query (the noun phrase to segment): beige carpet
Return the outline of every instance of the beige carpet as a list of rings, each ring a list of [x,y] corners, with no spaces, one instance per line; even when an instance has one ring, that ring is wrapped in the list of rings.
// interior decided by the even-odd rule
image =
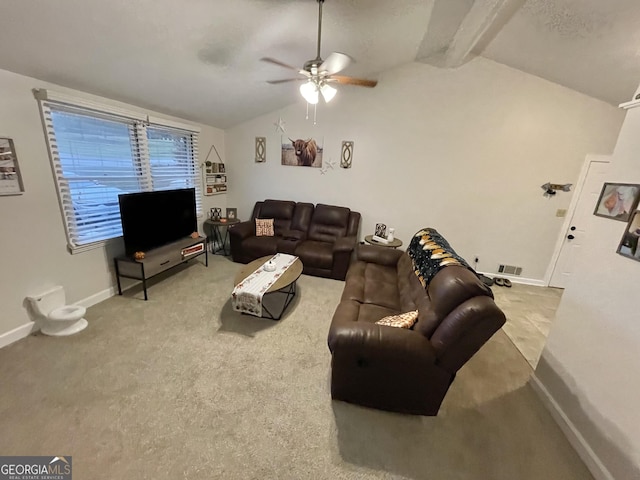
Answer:
[[[88,309],[89,328],[74,337],[57,338],[35,335],[0,350],[0,455],[73,455],[74,480],[126,479],[506,479],[591,479],[589,474],[527,382],[532,370],[503,332],[499,332],[459,373],[438,417],[417,417],[381,412],[330,400],[329,390],[330,355],[326,345],[328,327],[343,286],[342,282],[305,276],[299,280],[299,295],[288,314],[279,323],[233,313],[228,300],[237,265],[222,257],[213,258],[208,269],[197,262],[157,283],[152,280],[147,303],[138,288]]]

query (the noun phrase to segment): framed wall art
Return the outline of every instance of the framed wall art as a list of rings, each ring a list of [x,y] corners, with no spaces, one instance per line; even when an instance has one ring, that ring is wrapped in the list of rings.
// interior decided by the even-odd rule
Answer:
[[[20,171],[14,143],[12,139],[0,137],[0,195],[19,195],[24,192],[24,188]]]
[[[283,165],[322,168],[323,156],[323,138],[303,137],[292,137],[282,136],[281,144],[282,150],[282,157],[281,164]]]
[[[354,143],[353,141],[343,141],[342,144],[340,167],[346,169],[351,168],[352,164]]]
[[[594,215],[621,221],[628,222],[631,213],[637,207],[640,194],[640,184],[612,183],[604,183],[601,193],[594,211]]]
[[[255,163],[262,163],[266,162],[266,137],[255,137]]]
[[[631,215],[628,223],[617,250],[620,255],[640,261],[640,248],[638,248],[638,241],[640,237],[640,210],[636,210]]]

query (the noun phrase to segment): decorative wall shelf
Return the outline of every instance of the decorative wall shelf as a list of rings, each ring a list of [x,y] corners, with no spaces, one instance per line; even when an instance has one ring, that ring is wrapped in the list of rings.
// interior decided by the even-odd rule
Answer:
[[[224,163],[211,163],[205,166],[204,175],[204,195],[207,196],[227,193],[227,177]]]

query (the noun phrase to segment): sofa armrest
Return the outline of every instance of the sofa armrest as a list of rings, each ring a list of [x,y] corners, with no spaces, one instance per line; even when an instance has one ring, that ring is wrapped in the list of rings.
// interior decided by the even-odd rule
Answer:
[[[374,263],[387,266],[395,266],[404,252],[400,250],[386,247],[371,245],[357,245],[357,259],[363,261],[370,263]]]
[[[335,242],[333,248],[333,252],[352,252],[355,248],[357,244],[357,240],[355,236],[347,236],[343,237],[338,237]]]
[[[504,314],[491,297],[485,296],[478,296],[468,300],[457,307],[444,318],[431,337],[431,341],[438,357],[438,363],[452,373],[460,369],[504,324],[506,319]]]
[[[255,236],[255,221],[246,221],[235,224],[229,226],[229,232],[230,238],[237,241],[241,241],[251,236]]]

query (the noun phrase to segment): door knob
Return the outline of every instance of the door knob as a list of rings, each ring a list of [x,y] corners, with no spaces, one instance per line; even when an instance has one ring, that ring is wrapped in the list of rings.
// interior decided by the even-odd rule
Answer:
[[[572,240],[576,237],[574,235],[570,234],[566,237],[570,240]]]
[[[570,229],[571,231],[575,231],[576,229],[576,227],[575,226],[571,226]]]

